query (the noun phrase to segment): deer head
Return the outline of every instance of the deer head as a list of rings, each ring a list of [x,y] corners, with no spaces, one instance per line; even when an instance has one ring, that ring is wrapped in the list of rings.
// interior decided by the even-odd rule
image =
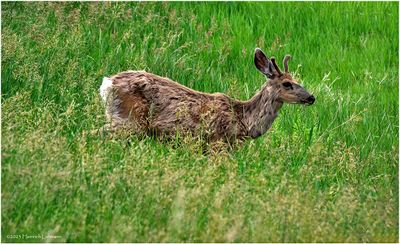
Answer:
[[[261,49],[256,48],[254,61],[257,68],[260,72],[267,76],[268,80],[268,85],[272,87],[277,95],[277,99],[282,102],[298,104],[302,104],[311,105],[315,102],[315,98],[303,87],[292,76],[289,72],[288,66],[288,62],[292,56],[286,55],[283,61],[284,65],[284,72],[282,72],[278,66],[274,57],[269,58],[265,55]]]

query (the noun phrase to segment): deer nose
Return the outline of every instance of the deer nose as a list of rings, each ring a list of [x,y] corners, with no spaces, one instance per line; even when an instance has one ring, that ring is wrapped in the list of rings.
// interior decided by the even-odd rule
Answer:
[[[310,104],[313,104],[315,101],[315,97],[312,95],[307,98],[307,102]]]

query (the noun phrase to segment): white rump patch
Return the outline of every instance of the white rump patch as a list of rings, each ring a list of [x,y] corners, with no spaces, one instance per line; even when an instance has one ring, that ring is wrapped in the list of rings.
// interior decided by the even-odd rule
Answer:
[[[101,84],[99,91],[100,89],[100,95],[102,98],[104,102],[108,102],[107,101],[108,96],[111,91],[112,87],[112,80],[110,78],[106,77],[103,78],[102,86]]]

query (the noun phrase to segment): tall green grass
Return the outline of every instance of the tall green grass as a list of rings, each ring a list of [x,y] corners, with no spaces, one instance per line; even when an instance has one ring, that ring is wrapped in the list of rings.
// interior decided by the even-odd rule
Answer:
[[[399,23],[398,2],[326,3],[286,2],[230,3],[226,2],[88,3],[2,2],[2,61],[1,80],[2,102],[2,242],[42,242],[46,241],[91,242],[325,242],[398,242],[398,64]],[[96,136],[89,133],[105,124],[104,111],[98,93],[102,78],[126,70],[145,70],[162,76],[166,76],[196,90],[207,92],[223,92],[237,99],[248,99],[265,81],[253,64],[253,51],[258,45],[269,55],[281,59],[287,52],[293,56],[289,67],[316,98],[316,104],[310,107],[285,105],[271,130],[257,140],[250,140],[233,150],[225,149],[223,144],[217,152],[203,153],[202,142],[192,138],[181,138],[177,141],[163,142],[153,138],[140,138],[134,135]]]

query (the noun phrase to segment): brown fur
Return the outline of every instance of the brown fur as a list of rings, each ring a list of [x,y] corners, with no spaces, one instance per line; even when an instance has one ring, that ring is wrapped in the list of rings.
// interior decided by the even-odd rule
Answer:
[[[243,139],[247,137],[255,138],[263,134],[269,129],[283,104],[286,90],[282,88],[282,82],[289,81],[300,87],[294,79],[287,73],[280,74],[272,70],[273,73],[267,73],[270,79],[254,97],[244,102],[233,99],[222,93],[209,94],[193,90],[167,78],[158,76],[144,71],[129,71],[120,73],[111,77],[112,83],[112,91],[107,103],[107,113],[113,128],[128,127],[139,133],[143,132],[150,134],[172,136],[178,133],[191,133],[204,136],[205,139],[231,141],[235,139]],[[269,65],[270,59],[262,60],[262,66]],[[285,95],[290,98],[291,93]]]

